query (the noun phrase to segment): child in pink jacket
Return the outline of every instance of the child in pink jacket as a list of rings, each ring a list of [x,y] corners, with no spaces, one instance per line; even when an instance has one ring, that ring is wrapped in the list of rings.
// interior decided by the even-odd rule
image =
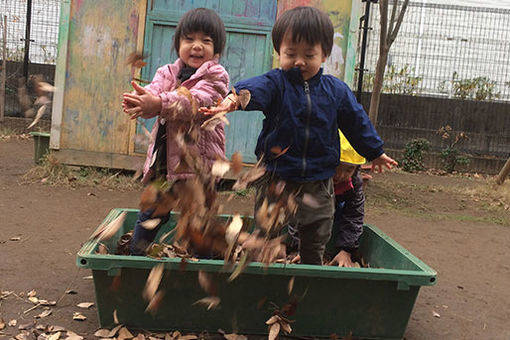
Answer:
[[[153,143],[149,146],[144,167],[143,183],[147,183],[152,180],[165,176],[168,181],[181,181],[194,176],[192,170],[180,167],[181,151],[175,139],[178,132],[191,124],[191,104],[187,96],[176,88],[185,87],[197,102],[198,107],[215,105],[218,100],[223,98],[228,94],[229,78],[225,69],[217,61],[225,46],[226,34],[222,19],[212,9],[198,8],[186,12],[179,22],[175,32],[174,45],[179,57],[174,64],[169,64],[159,68],[151,83],[144,88],[132,81],[134,92],[123,94],[123,104],[124,112],[130,115],[132,119],[158,117],[152,131]],[[139,211],[130,248],[131,253],[135,255],[143,255],[150,244],[154,239],[161,225],[168,221],[169,216],[152,216],[154,210]],[[210,167],[217,158],[225,158],[225,134],[223,124],[219,124],[212,130],[201,129],[196,147],[206,166]],[[143,222],[160,217],[161,221],[156,228],[149,230],[143,227]]]

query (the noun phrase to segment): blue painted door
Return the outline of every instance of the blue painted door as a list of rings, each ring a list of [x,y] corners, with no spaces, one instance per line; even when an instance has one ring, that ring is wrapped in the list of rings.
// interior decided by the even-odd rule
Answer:
[[[143,70],[142,75],[144,79],[151,80],[159,66],[176,61],[177,55],[173,47],[174,32],[178,21],[185,12],[193,8],[204,7],[213,9],[221,16],[224,21],[227,33],[227,40],[225,49],[220,61],[229,73],[231,86],[240,80],[261,74],[271,69],[272,63],[272,46],[270,34],[276,16],[277,0],[206,0],[199,1],[187,0],[180,1],[170,0],[148,0],[144,47],[144,54],[148,56],[148,64]],[[227,158],[237,151],[242,153],[244,162],[256,162],[254,151],[258,135],[262,127],[263,114],[259,112],[249,112],[232,112],[228,117],[231,125],[225,126],[227,142]],[[144,153],[147,147],[135,143],[135,152]],[[155,119],[145,121],[146,127],[150,130],[154,123]],[[137,126],[137,134],[142,133],[141,128]]]

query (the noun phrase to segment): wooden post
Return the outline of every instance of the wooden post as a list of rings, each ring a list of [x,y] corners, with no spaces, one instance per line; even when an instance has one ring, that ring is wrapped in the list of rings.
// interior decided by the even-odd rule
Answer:
[[[503,183],[510,173],[510,158],[509,158],[501,170],[496,179],[496,183],[500,185]]]
[[[6,74],[6,52],[7,48],[6,44],[7,32],[7,16],[4,15],[3,21],[2,46],[2,68],[0,78],[0,122],[4,122],[5,106],[5,96]]]

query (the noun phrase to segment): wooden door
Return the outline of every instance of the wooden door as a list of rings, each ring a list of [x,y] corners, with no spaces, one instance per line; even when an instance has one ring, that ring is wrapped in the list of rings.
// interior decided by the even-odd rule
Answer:
[[[177,22],[184,13],[192,8],[203,7],[214,9],[221,16],[224,21],[227,33],[227,40],[224,52],[220,59],[220,63],[225,67],[230,76],[231,86],[240,80],[261,74],[271,69],[272,59],[271,29],[276,17],[277,0],[211,0],[193,1],[155,0],[148,3],[144,47],[144,54],[148,56],[148,64],[143,70],[142,75],[144,79],[151,80],[159,66],[176,61],[177,55],[173,47],[173,39]],[[244,162],[256,162],[254,151],[258,135],[262,127],[263,114],[259,112],[236,112],[229,114],[230,125],[225,127],[227,142],[227,158],[237,151],[242,153]],[[135,153],[142,153],[146,152],[146,146],[136,143],[139,139],[135,139]],[[150,131],[156,118],[143,122]],[[141,134],[141,127],[137,127],[137,134]]]

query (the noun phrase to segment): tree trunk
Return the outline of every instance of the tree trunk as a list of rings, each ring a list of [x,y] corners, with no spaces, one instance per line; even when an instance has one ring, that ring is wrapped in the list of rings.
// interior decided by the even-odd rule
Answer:
[[[379,103],[383,85],[383,81],[386,64],[387,63],[388,51],[384,53],[380,54],[377,63],[375,75],[374,82],[370,103],[369,113],[369,117],[373,125],[377,127],[377,122]]]
[[[506,162],[502,169],[498,175],[496,179],[496,183],[500,185],[503,184],[503,183],[510,173],[510,157]]]

